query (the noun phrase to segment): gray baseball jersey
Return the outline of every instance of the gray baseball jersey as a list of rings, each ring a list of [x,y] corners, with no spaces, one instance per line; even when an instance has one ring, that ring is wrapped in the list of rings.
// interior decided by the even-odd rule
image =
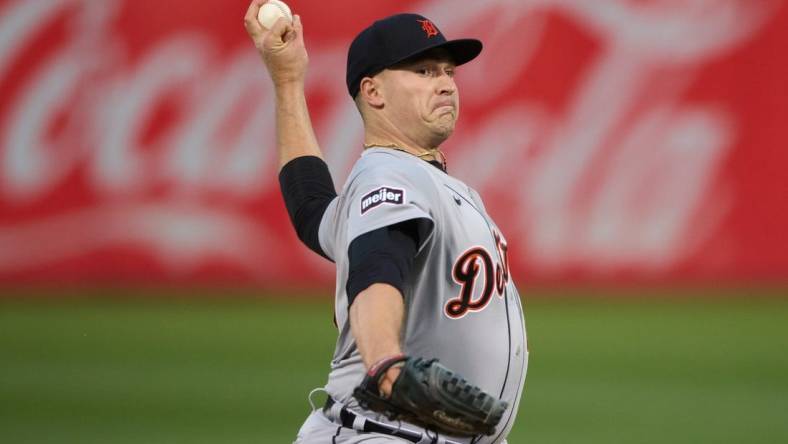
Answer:
[[[404,290],[405,318],[402,340],[403,352],[408,355],[439,359],[441,363],[463,375],[472,383],[508,402],[509,406],[495,435],[475,442],[486,443],[503,442],[515,418],[526,374],[528,355],[524,317],[518,292],[510,276],[506,240],[487,213],[478,194],[465,184],[413,155],[388,148],[366,149],[355,165],[342,191],[326,210],[319,229],[319,239],[323,251],[335,261],[337,268],[335,313],[339,333],[326,391],[335,399],[361,412],[351,393],[364,377],[365,369],[350,329],[346,286],[348,274],[348,248],[352,240],[372,230],[413,219],[429,219],[432,227],[429,235],[421,239],[411,275],[407,277]],[[372,412],[363,412],[373,418],[384,420]]]

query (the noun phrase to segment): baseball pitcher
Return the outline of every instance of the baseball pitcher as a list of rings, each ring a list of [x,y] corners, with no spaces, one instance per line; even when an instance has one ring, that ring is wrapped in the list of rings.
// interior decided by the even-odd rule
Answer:
[[[434,23],[417,14],[397,14],[374,22],[356,36],[348,50],[346,84],[364,123],[364,149],[338,195],[311,126],[304,90],[308,61],[300,16],[279,20],[268,30],[255,19],[265,0],[252,0],[244,23],[271,77],[275,89],[277,142],[281,167],[279,179],[286,207],[299,238],[314,252],[337,264],[335,314],[339,334],[325,390],[329,396],[325,405],[311,413],[298,433],[296,444],[357,443],[504,443],[516,416],[526,374],[528,353],[522,304],[510,274],[507,240],[488,214],[478,193],[447,172],[446,158],[438,148],[453,132],[460,110],[459,93],[454,77],[457,67],[474,59],[483,49],[480,41],[473,39],[447,40]]]

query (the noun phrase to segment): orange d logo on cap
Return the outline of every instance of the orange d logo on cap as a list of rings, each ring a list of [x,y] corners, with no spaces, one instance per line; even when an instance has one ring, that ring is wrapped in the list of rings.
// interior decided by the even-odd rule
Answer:
[[[428,38],[438,35],[438,31],[437,29],[431,21],[424,19],[426,20],[417,20],[422,26],[422,30],[424,30],[427,35]]]

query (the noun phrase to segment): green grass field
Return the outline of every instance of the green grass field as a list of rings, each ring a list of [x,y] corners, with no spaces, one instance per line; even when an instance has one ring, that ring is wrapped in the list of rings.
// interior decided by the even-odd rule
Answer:
[[[306,393],[324,382],[335,338],[330,304],[327,300],[237,297],[185,298],[127,297],[119,298],[0,298],[0,443],[290,443],[309,410]],[[788,299],[758,294],[717,299],[696,292],[665,298],[656,293],[633,301],[619,292],[610,298],[598,291],[594,297],[565,296],[555,292],[527,292],[526,307],[531,359],[521,412],[509,443],[788,443]]]

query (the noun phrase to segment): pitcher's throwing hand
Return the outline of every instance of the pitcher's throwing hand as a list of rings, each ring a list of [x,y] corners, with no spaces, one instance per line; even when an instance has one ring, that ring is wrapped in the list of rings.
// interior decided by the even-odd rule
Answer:
[[[262,58],[275,85],[290,82],[303,82],[308,64],[308,57],[303,38],[303,28],[300,15],[294,15],[292,23],[284,17],[279,18],[270,30],[263,27],[257,19],[260,8],[265,4],[267,0],[253,0],[248,9],[244,19],[245,28]]]

